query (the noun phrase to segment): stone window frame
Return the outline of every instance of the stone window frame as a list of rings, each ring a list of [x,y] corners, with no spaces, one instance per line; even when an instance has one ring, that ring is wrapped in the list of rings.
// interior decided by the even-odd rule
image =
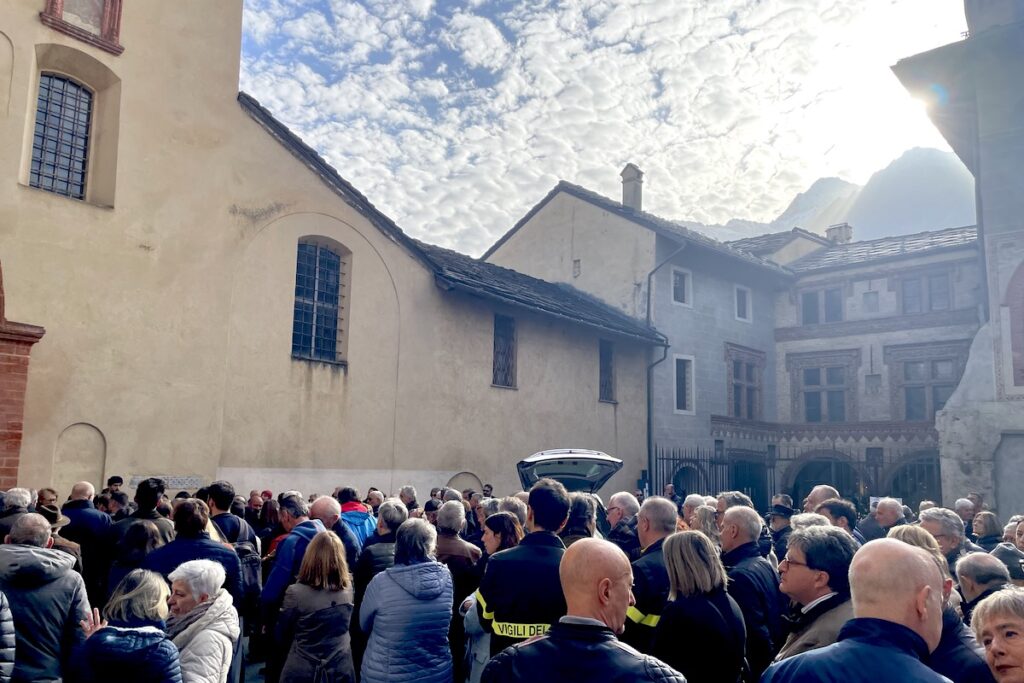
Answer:
[[[673,377],[672,392],[674,413],[678,415],[696,415],[695,363],[695,356],[684,354],[673,354]],[[679,380],[678,373],[680,360],[687,364],[685,392],[687,403],[686,408],[680,409],[678,400],[679,392]]]
[[[68,21],[64,17],[65,0],[46,0],[46,4],[40,15],[42,23],[55,30],[87,43],[112,54],[119,55],[123,54],[124,48],[120,43],[120,30],[123,0],[103,0],[103,9],[100,25],[100,30],[97,34]]]
[[[322,236],[305,236],[296,241],[296,262],[291,352],[291,357],[296,360],[347,366],[348,358],[349,319],[352,259],[352,252],[338,241]],[[336,302],[321,302],[321,252],[327,252],[338,258]],[[325,308],[335,310],[335,325],[332,331],[334,342],[334,352],[332,358],[317,352],[317,339],[324,339],[317,336],[317,324],[318,312]],[[315,248],[313,267],[313,298],[300,296],[299,278],[304,246]],[[300,347],[297,351],[296,339],[298,331],[300,307],[311,306],[311,323],[310,346],[307,353]]]
[[[763,415],[764,389],[764,378],[767,356],[765,352],[740,345],[726,342],[724,346],[725,352],[727,387],[727,412],[729,416],[738,419],[761,420]],[[747,408],[747,415],[736,414],[735,407],[736,393],[736,384],[741,384],[741,390],[748,399],[745,404]],[[734,369],[737,362],[746,366],[753,365],[753,381],[748,381],[744,376],[737,381]],[[753,412],[750,410],[748,389],[754,388],[756,395]]]
[[[803,373],[805,369],[836,367],[844,367],[844,423],[857,422],[859,413],[857,376],[861,365],[861,348],[787,353],[785,360],[789,378],[792,422],[806,424],[830,424],[825,418],[820,422],[807,423],[805,414],[803,396]]]
[[[517,388],[517,353],[518,337],[516,319],[511,316],[495,313],[493,317],[492,378],[491,387],[513,389]]]
[[[934,421],[933,386],[950,384],[955,389],[959,384],[965,368],[970,347],[971,339],[913,344],[888,345],[883,347],[883,362],[887,365],[889,380],[891,414],[896,421],[907,421],[904,389],[908,386],[926,386],[926,412],[929,416],[922,420],[914,420],[915,423]],[[932,379],[917,381],[909,381],[905,379],[905,364],[909,362],[925,362],[929,364],[944,360],[952,360],[954,364],[953,378],[948,381],[936,381]]]
[[[615,380],[615,360],[614,343],[608,340],[599,339],[599,402],[616,403]]]
[[[692,270],[677,266],[671,266],[670,294],[673,305],[689,308],[693,308],[693,300],[694,296],[693,285],[694,280]],[[685,275],[685,300],[681,301],[675,298],[675,283],[677,274]]]

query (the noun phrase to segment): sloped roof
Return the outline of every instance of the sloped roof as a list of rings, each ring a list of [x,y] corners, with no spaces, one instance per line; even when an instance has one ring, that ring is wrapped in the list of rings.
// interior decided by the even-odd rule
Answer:
[[[665,339],[660,333],[613,307],[567,284],[551,283],[444,248],[416,241],[417,245],[435,265],[435,276],[441,285],[509,305],[527,308],[576,323],[657,344],[665,344]]]
[[[619,202],[577,185],[564,181],[560,181],[557,185],[504,235],[482,255],[481,259],[486,259],[511,237],[550,201],[560,192],[564,192],[614,214],[638,224],[675,241],[685,241],[708,249],[758,268],[782,275],[790,274],[786,268],[748,252],[740,250],[688,228],[683,225],[643,211],[639,211],[623,205]]]
[[[777,251],[798,237],[802,236],[826,246],[831,244],[826,238],[795,226],[792,230],[773,233],[768,233],[732,241],[725,243],[732,248],[750,253],[756,256],[763,256]]]
[[[839,244],[803,257],[789,264],[789,268],[799,274],[817,270],[838,268],[859,265],[872,262],[915,256],[930,252],[962,248],[973,246],[977,240],[977,231],[975,226],[961,227],[843,244]]]
[[[313,172],[342,199],[365,217],[386,236],[402,246],[417,260],[434,274],[438,284],[575,323],[655,344],[665,344],[664,337],[654,329],[614,308],[567,285],[553,284],[446,249],[415,240],[407,235],[316,152],[248,94],[239,92],[237,101],[249,115]]]

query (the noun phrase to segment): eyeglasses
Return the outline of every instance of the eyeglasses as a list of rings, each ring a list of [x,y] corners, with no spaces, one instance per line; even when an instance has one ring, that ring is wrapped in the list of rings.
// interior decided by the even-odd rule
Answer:
[[[779,563],[780,569],[783,564],[786,564],[788,568],[788,566],[796,565],[797,566],[803,566],[813,570],[814,568],[808,564],[804,562],[795,561],[790,558],[786,555]]]

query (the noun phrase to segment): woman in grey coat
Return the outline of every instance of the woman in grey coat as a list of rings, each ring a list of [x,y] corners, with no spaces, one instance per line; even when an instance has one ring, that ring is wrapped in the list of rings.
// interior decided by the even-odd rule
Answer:
[[[354,603],[353,585],[347,564],[345,547],[339,537],[331,531],[323,531],[316,534],[306,549],[300,569],[297,582],[287,589],[276,628],[277,642],[288,653],[279,679],[281,683],[348,683],[355,680],[349,629]]]
[[[368,586],[360,611],[360,627],[370,636],[361,667],[362,683],[451,683],[453,674],[451,652],[447,636],[452,615],[453,597],[452,578],[447,568],[433,559],[436,546],[436,531],[426,520],[410,518],[400,526],[397,533],[394,566],[375,576]]]

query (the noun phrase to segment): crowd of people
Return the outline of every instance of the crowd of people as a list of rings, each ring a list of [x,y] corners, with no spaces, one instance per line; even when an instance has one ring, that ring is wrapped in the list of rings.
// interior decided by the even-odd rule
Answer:
[[[827,483],[813,488],[797,511],[790,496],[778,494],[763,516],[741,491],[679,497],[670,484],[660,497],[618,491],[606,502],[546,478],[511,496],[438,487],[420,505],[415,488],[405,485],[393,496],[341,486],[330,495],[256,491],[240,497],[226,480],[172,496],[157,477],[140,481],[130,500],[117,476],[98,494],[91,482],[76,483],[60,503],[60,491],[13,488],[2,494],[0,519],[0,682],[132,680],[151,682],[242,683],[247,668],[269,682],[380,682],[495,683],[557,680],[782,683],[813,681],[931,681],[1024,683],[1024,516],[1010,517],[1005,527],[974,493],[946,509],[926,500],[915,512],[891,497],[877,500],[865,516]]]

